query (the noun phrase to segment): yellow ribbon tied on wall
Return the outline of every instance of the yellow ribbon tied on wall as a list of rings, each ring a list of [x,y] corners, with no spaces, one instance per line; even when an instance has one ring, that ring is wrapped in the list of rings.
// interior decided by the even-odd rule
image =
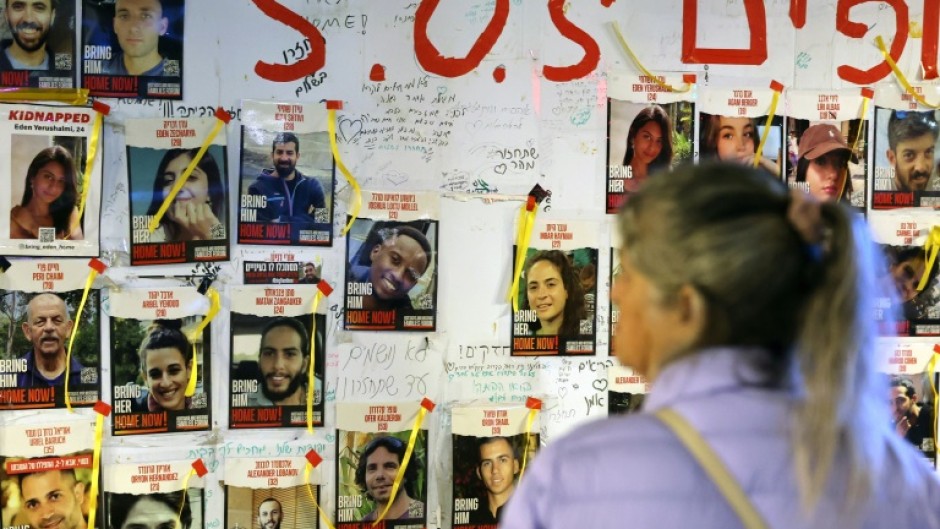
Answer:
[[[882,54],[885,61],[890,67],[895,76],[905,91],[923,106],[935,109],[940,108],[940,105],[930,103],[919,93],[912,86],[891,56],[885,45],[884,41],[880,35],[875,38],[875,43],[879,50]]]
[[[511,302],[513,311],[518,311],[518,299],[517,292],[520,278],[535,221],[537,210],[537,204],[534,196],[529,195],[526,204],[520,209],[517,230],[515,263],[512,282],[508,294],[508,298]]]
[[[188,337],[193,349],[192,366],[190,378],[184,393],[186,397],[192,397],[195,393],[198,376],[198,357],[195,343],[199,338],[204,330],[218,313],[221,306],[219,294],[214,288],[209,287],[206,292],[206,296],[210,302],[210,307],[206,316]]]
[[[227,111],[218,106],[215,112],[216,122],[212,129],[195,155],[183,172],[175,181],[160,207],[154,215],[151,220],[148,227],[149,233],[153,233],[160,224],[160,222],[191,174],[198,165],[213,142],[215,138],[221,131],[231,118]]]
[[[96,413],[95,430],[95,442],[93,452],[93,461],[90,488],[88,522],[86,527],[94,528],[97,508],[98,488],[100,469],[100,457],[102,445],[104,420],[111,412],[111,406],[102,401],[98,401],[93,408]]]
[[[328,126],[331,149],[336,164],[353,190],[348,208],[349,214],[349,219],[342,232],[343,237],[349,230],[353,222],[357,217],[362,204],[361,191],[359,183],[345,165],[341,158],[336,137],[336,110],[342,109],[342,101],[327,101],[328,117]]]
[[[333,289],[328,283],[321,279],[317,284],[317,291],[312,302],[312,324],[310,338],[310,358],[308,370],[308,385],[306,399],[306,423],[308,432],[313,433],[313,407],[315,392],[315,382],[316,334],[317,330],[316,317],[319,303],[322,297],[327,297],[332,293]],[[321,398],[326,397],[321,394]]]
[[[924,248],[926,260],[924,272],[917,286],[916,290],[919,292],[925,288],[928,282],[930,274],[935,262],[940,245],[940,226],[933,226],[930,231],[924,244]]]
[[[318,453],[311,449],[305,456],[307,460],[304,473],[304,482],[305,482],[308,494],[317,510],[327,529],[335,529],[326,513],[320,506],[313,491],[310,481],[310,474],[313,468],[317,467],[322,462],[322,458]]]
[[[90,270],[85,284],[82,296],[75,318],[76,325],[73,326],[73,331],[70,336],[67,351],[65,375],[65,400],[66,406],[69,412],[73,412],[71,405],[69,387],[71,371],[71,357],[74,341],[80,331],[81,316],[89,294],[94,282],[98,274],[102,273],[107,269],[107,265],[95,258],[89,261]]]

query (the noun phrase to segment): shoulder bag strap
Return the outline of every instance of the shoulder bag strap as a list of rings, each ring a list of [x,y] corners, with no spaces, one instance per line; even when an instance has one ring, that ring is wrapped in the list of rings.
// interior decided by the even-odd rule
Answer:
[[[768,526],[747,497],[743,490],[702,436],[686,420],[673,410],[667,408],[655,412],[655,416],[669,428],[698,462],[721,492],[740,519],[746,529],[767,529]]]

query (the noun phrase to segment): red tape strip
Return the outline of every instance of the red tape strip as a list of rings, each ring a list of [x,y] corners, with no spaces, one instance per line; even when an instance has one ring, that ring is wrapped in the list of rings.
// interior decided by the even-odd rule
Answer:
[[[770,88],[775,91],[778,92],[782,92],[785,88],[783,84],[775,80],[773,80],[770,84]]]
[[[940,344],[936,344],[933,349],[934,353],[939,354],[940,354]]]
[[[323,295],[328,297],[333,291],[333,287],[325,281],[321,279],[317,284],[317,288]]]
[[[96,272],[100,274],[104,273],[108,266],[103,262],[96,258],[93,258],[89,261],[88,266],[96,270]]]
[[[866,98],[871,99],[873,99],[874,95],[874,93],[873,89],[866,87],[865,87],[861,89],[861,95]]]
[[[340,100],[326,100],[326,108],[329,110],[343,110],[343,102]]]
[[[542,400],[532,397],[528,397],[526,403],[526,408],[532,409],[541,410],[542,406]]]
[[[205,476],[208,472],[208,470],[201,458],[196,460],[192,464],[192,468],[197,472],[197,476],[201,477]]]
[[[110,112],[110,106],[102,102],[95,100],[92,104],[92,109],[95,111],[104,115],[108,115]]]
[[[315,450],[311,450],[306,453],[305,457],[310,464],[315,468],[324,460]]]
[[[687,74],[683,74],[683,82],[687,83],[692,84],[696,83],[697,77],[697,75],[693,73],[685,73]]]
[[[534,210],[536,206],[536,201],[534,196],[530,195],[529,195],[527,200],[526,209],[526,210],[530,212]]]
[[[421,402],[421,406],[427,410],[428,412],[432,412],[436,406],[435,403],[428,398],[425,397]]]
[[[93,408],[95,412],[106,417],[110,415],[112,408],[110,405],[103,401],[99,400],[94,406]]]
[[[215,117],[220,120],[227,124],[231,122],[231,115],[225,110],[221,107],[217,107],[215,113]]]

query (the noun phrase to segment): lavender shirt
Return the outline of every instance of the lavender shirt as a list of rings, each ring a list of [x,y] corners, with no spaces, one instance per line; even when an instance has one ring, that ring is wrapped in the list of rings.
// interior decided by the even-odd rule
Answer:
[[[862,508],[851,511],[859,515],[854,522],[840,511],[847,477],[847,454],[839,454],[834,464],[833,481],[812,518],[801,516],[787,425],[797,398],[792,392],[756,388],[741,381],[753,380],[753,373],[741,359],[747,350],[715,349],[670,364],[660,373],[644,404],[644,413],[607,419],[586,425],[545,448],[533,461],[504,512],[500,529],[558,528],[571,529],[633,528],[734,529],[742,526],[739,520],[704,471],[668,429],[648,413],[668,406],[678,412],[698,430],[725,464],[771,528],[940,528],[940,479],[919,455],[899,437],[889,436],[901,458],[888,454],[883,478],[876,480],[876,495]],[[902,492],[902,465],[917,485],[915,493]]]

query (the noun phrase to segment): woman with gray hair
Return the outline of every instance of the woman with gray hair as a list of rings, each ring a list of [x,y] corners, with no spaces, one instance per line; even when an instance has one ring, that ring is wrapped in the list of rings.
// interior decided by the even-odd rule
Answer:
[[[593,423],[548,446],[534,461],[509,504],[501,528],[640,527],[709,529],[735,527],[841,528],[940,527],[940,481],[891,428],[887,413],[885,380],[877,373],[875,308],[882,291],[879,273],[883,267],[862,219],[836,201],[821,203],[749,167],[717,164],[685,167],[650,180],[626,205],[619,216],[622,272],[612,287],[612,300],[620,309],[614,352],[621,362],[649,378],[652,386],[640,413]]]

